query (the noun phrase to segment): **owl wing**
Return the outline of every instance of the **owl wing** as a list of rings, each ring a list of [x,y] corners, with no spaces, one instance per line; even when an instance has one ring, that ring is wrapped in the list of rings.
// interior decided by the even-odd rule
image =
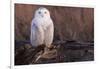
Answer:
[[[51,20],[51,22],[46,29],[44,34],[45,38],[44,36],[44,41],[46,45],[46,46],[50,46],[53,41],[54,28],[53,22]]]
[[[41,28],[41,24],[40,26],[36,21],[32,21],[31,30],[31,34],[30,39],[32,46],[37,46],[43,44],[44,36],[44,32],[42,26]]]

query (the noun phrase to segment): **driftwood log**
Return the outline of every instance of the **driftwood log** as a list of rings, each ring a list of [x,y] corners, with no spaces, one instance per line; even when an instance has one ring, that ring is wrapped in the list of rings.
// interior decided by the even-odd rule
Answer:
[[[72,41],[66,40],[68,41],[57,41],[52,44],[53,45],[53,49],[52,47],[49,51],[43,52],[44,51],[44,47],[43,45],[36,48],[33,48],[30,43],[29,41],[15,41],[15,65],[19,65],[32,64],[36,64],[51,63],[65,62],[69,62],[82,61],[89,61],[94,60],[94,41],[81,42],[70,40]]]

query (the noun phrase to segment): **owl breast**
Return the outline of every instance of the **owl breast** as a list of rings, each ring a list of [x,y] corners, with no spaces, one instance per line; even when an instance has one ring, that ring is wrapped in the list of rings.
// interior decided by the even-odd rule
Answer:
[[[53,36],[54,30],[53,23],[51,19],[44,19],[40,18],[42,19],[35,19],[32,21],[31,30],[31,34],[30,38],[32,46],[38,46],[43,44],[47,46],[50,46],[53,40]]]

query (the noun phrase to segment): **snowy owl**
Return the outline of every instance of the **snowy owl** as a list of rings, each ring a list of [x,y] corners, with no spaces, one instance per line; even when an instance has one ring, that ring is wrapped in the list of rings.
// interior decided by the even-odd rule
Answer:
[[[50,16],[50,14],[49,10],[45,9],[47,8],[41,7],[35,11],[35,14],[33,20],[32,18],[31,27],[31,31],[30,40],[33,47],[36,47],[43,44],[44,45],[47,47],[50,47],[51,43],[53,42],[54,28],[53,22]]]

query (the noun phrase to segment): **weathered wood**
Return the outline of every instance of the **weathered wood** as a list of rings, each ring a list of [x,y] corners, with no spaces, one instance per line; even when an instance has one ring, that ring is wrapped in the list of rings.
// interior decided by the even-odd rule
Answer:
[[[47,52],[43,53],[44,51],[44,47],[46,46],[42,46],[35,48],[32,47],[29,41],[15,41],[15,46],[16,44],[15,49],[15,65],[22,65],[29,64],[46,63],[63,62],[67,61],[66,62],[78,61],[89,60],[93,60],[94,58],[93,53],[94,55],[94,46],[93,41],[89,42],[85,42],[69,41],[60,41],[54,42],[52,45],[55,47],[52,49],[49,50],[51,51],[45,51]],[[50,54],[45,54],[45,53],[49,53]],[[49,56],[52,55],[52,57]],[[48,56],[49,58],[49,59],[47,58]],[[53,60],[52,58],[53,56]],[[54,51],[55,50],[57,51]]]
[[[71,41],[58,41],[53,43],[53,45],[57,46],[61,45],[59,46],[64,46],[64,48],[69,49],[75,49],[73,50],[78,49],[88,49],[86,50],[90,49],[94,49],[94,43],[93,42],[95,41],[82,42],[73,41],[69,40]],[[16,46],[17,44],[21,45],[25,44],[29,44],[31,43],[27,40],[28,41],[15,41]]]

